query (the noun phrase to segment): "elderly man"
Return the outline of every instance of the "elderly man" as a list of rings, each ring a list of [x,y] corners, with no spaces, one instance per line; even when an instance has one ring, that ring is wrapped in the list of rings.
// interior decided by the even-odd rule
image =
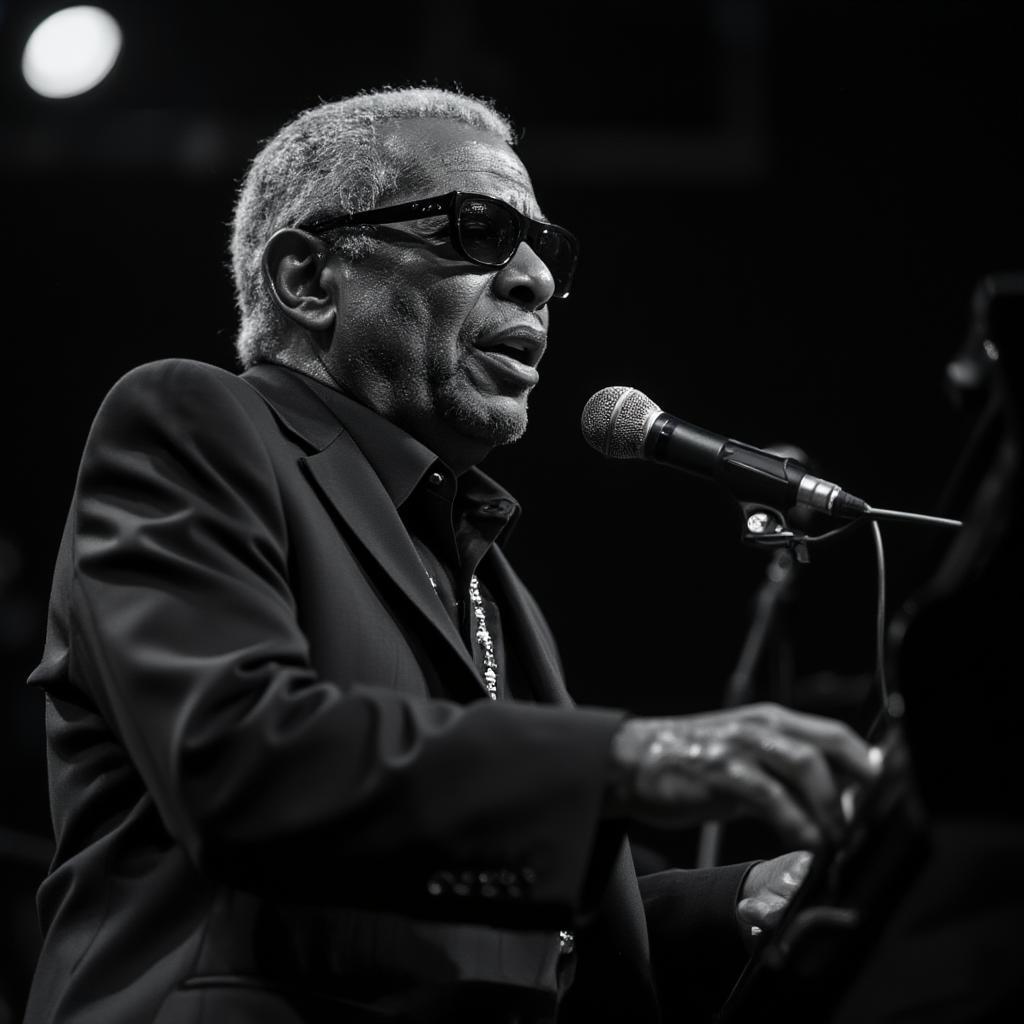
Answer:
[[[697,975],[728,977],[743,964],[743,931],[771,924],[800,879],[806,855],[700,872],[669,871],[638,882],[622,836],[630,818],[681,826],[722,814],[762,814],[806,847],[841,827],[839,791],[847,780],[872,776],[868,748],[840,724],[767,706],[691,718],[635,719],[616,709],[571,708],[551,632],[502,552],[501,539],[519,511],[514,500],[476,467],[492,448],[520,437],[548,336],[549,303],[568,294],[578,252],[575,237],[544,219],[507,123],[486,103],[437,89],[379,92],[313,108],[280,131],[255,158],[238,197],[232,249],[241,317],[241,376],[182,360],[142,366],[112,388],[89,434],[55,577],[46,651],[31,681],[45,690],[57,857],[38,898],[46,936],[26,1019],[31,1022],[529,1021],[591,1019],[657,1020],[659,1011],[698,1006]]]

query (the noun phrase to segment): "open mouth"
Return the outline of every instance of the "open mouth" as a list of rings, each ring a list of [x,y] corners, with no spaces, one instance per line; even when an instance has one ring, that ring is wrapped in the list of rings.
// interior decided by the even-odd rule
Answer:
[[[536,368],[543,353],[545,340],[543,335],[532,330],[517,330],[503,333],[478,341],[474,347],[489,354],[499,355],[527,367]]]

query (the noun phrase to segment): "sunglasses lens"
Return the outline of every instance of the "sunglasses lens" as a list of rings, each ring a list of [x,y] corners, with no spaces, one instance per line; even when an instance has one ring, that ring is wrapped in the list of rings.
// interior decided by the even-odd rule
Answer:
[[[486,265],[499,266],[508,261],[514,253],[519,240],[519,224],[514,212],[499,205],[475,198],[466,200],[460,208],[458,221],[460,238],[463,248],[468,255]]]
[[[534,243],[538,255],[548,267],[553,277],[557,296],[562,297],[568,294],[577,258],[577,249],[575,241],[565,233],[557,229],[545,228],[540,231]]]
[[[502,266],[512,258],[520,242],[527,237],[534,250],[550,270],[555,284],[555,294],[561,298],[568,294],[578,256],[578,248],[575,239],[567,232],[554,226],[533,223],[531,227],[514,209],[482,197],[466,197],[458,211],[458,225],[459,237],[464,253],[472,259],[486,266]]]

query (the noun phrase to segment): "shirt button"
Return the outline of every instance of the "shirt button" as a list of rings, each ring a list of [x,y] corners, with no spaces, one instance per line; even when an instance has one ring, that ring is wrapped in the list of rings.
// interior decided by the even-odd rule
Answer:
[[[436,487],[441,486],[444,482],[444,477],[439,471],[432,471],[428,478],[430,484]]]

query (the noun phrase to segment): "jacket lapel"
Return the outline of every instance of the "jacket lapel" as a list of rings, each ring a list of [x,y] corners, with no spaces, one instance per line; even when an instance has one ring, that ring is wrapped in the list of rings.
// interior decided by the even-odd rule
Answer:
[[[562,668],[554,642],[545,623],[501,549],[495,544],[487,555],[488,584],[501,611],[503,623],[507,621],[514,631],[524,670],[529,672],[533,693],[540,702],[568,706],[573,703],[566,686]]]
[[[439,634],[472,674],[474,691],[485,692],[476,667],[455,627],[432,588],[425,569],[406,530],[379,479],[349,435],[343,432],[328,449],[302,459],[315,486],[333,509],[345,522],[368,553],[433,629]]]
[[[460,673],[467,698],[486,693],[482,679],[458,632],[434,592],[418,554],[383,484],[344,426],[294,371],[264,364],[249,370],[243,378],[255,388],[290,432],[299,436],[313,451],[299,460],[314,489],[349,529],[363,549],[397,587],[433,633],[441,639],[467,670],[468,676]]]

